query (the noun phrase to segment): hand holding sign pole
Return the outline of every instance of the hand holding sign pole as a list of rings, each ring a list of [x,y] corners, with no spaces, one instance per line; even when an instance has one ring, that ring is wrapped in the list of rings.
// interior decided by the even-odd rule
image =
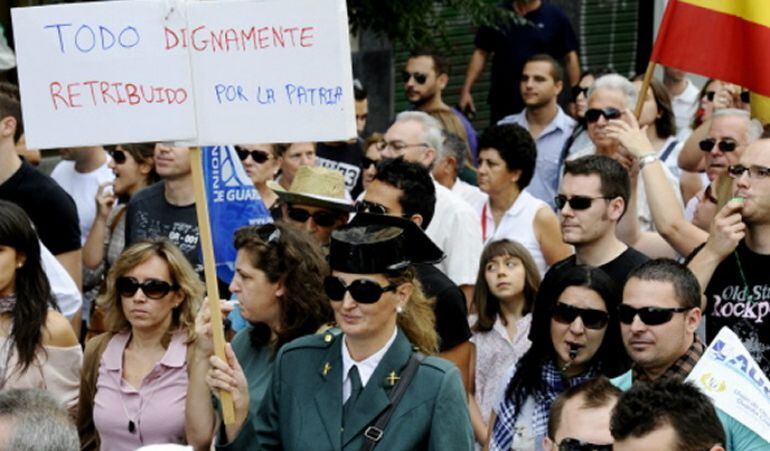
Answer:
[[[215,355],[226,362],[225,349],[225,338],[222,317],[219,304],[220,297],[218,289],[215,263],[207,200],[204,182],[201,149],[194,146],[191,150],[191,159],[196,211],[199,233],[199,241],[203,255],[205,279],[210,312]],[[222,389],[220,396],[222,406],[223,418],[225,425],[230,425],[235,423],[234,409],[232,395]]]

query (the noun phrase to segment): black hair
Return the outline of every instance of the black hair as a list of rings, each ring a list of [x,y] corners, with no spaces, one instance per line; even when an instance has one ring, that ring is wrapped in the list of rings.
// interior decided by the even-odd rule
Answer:
[[[36,353],[43,343],[43,327],[45,326],[49,307],[56,307],[50,285],[41,263],[41,252],[39,240],[28,215],[18,205],[0,199],[0,246],[12,247],[23,259],[21,266],[15,269],[14,281],[15,285],[16,303],[11,314],[13,318],[13,324],[8,338],[18,353],[18,369],[20,373],[26,371],[35,359]],[[0,362],[6,366],[8,361]]]
[[[551,66],[550,74],[555,83],[558,82],[562,82],[564,79],[564,71],[562,67],[558,61],[550,55],[546,54],[537,54],[532,56],[526,60],[525,65],[531,62],[545,62],[550,64]]]
[[[16,127],[14,135],[14,143],[18,142],[24,132],[19,88],[10,82],[0,81],[0,119],[11,116],[16,120]]]
[[[353,84],[354,90],[354,100],[359,101],[366,100],[368,95],[366,88],[363,85],[358,79],[355,79]]]
[[[633,269],[628,275],[627,279],[636,278],[645,281],[652,281],[670,283],[673,287],[677,300],[682,307],[695,308],[701,306],[701,289],[698,280],[688,267],[674,260],[666,258],[659,258],[648,261]]]
[[[441,53],[431,48],[419,48],[410,52],[409,59],[424,56],[432,59],[436,76],[444,74],[449,74],[450,68],[448,60],[441,55]]]
[[[405,216],[418,214],[422,216],[421,228],[425,230],[432,220],[435,210],[436,196],[433,181],[427,168],[420,164],[406,161],[401,157],[396,158],[384,159],[377,164],[377,172],[374,179],[382,182],[403,191],[398,201]]]
[[[505,399],[512,400],[515,410],[520,411],[528,396],[538,393],[542,393],[545,389],[541,373],[544,365],[556,358],[556,354],[551,336],[552,310],[562,293],[570,286],[584,287],[596,292],[603,300],[609,316],[609,321],[601,344],[596,353],[587,365],[596,369],[605,376],[612,377],[619,375],[626,371],[629,365],[629,360],[621,344],[620,325],[617,316],[617,307],[620,301],[620,292],[615,282],[601,269],[584,265],[577,265],[564,269],[558,269],[553,278],[546,277],[540,287],[532,316],[529,338],[532,344],[530,348],[517,363],[515,374],[508,383],[505,392]]]
[[[517,183],[519,189],[523,190],[530,182],[534,172],[537,155],[537,150],[533,139],[528,131],[516,124],[505,124],[489,126],[478,139],[479,154],[482,150],[493,149],[497,151],[506,164],[508,171],[520,170],[521,174]]]
[[[620,196],[624,202],[623,214],[627,208],[631,190],[630,183],[630,178],[627,170],[617,161],[605,155],[589,155],[572,160],[565,161],[564,174],[579,175],[599,175],[601,187],[600,189],[602,196],[613,199]]]
[[[610,427],[614,441],[621,441],[631,437],[642,437],[665,425],[669,425],[675,430],[677,438],[677,449],[681,451],[692,451],[708,449],[718,444],[726,445],[725,432],[714,407],[708,397],[691,383],[669,378],[662,378],[655,381],[636,384],[621,396],[613,412]]]

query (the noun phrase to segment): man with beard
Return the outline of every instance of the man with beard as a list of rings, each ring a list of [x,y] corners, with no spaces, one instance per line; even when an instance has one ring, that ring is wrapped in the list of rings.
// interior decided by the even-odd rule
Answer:
[[[477,139],[475,130],[465,116],[455,109],[448,106],[442,99],[442,93],[448,83],[449,66],[445,59],[436,52],[428,49],[414,51],[409,58],[402,76],[406,97],[416,110],[430,114],[440,122],[444,130],[455,134],[463,139],[471,150],[475,160],[477,153]]]
[[[497,124],[517,124],[529,131],[537,147],[537,158],[534,176],[526,191],[554,207],[554,197],[558,188],[561,150],[576,124],[575,120],[569,117],[557,104],[558,96],[563,88],[563,70],[554,58],[545,54],[539,54],[528,59],[521,74],[520,88],[525,107],[520,113],[505,117]]]

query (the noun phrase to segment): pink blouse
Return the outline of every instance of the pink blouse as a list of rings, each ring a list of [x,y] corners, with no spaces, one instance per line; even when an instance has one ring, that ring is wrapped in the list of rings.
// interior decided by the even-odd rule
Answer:
[[[130,337],[130,331],[114,335],[105,349],[100,361],[93,413],[94,424],[101,441],[101,449],[113,451],[132,451],[144,445],[162,443],[185,443],[185,402],[188,380],[186,357],[187,346],[185,342],[186,336],[185,332],[176,332],[173,336],[164,356],[145,377],[138,389],[132,386],[123,379],[122,374],[123,354]]]

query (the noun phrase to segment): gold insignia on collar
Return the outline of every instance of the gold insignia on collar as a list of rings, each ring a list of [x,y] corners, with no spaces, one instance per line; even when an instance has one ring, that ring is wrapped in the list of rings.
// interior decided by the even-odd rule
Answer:
[[[386,381],[393,387],[396,383],[400,378],[400,377],[396,375],[395,371],[391,371],[391,373],[386,377]]]
[[[333,334],[329,333],[328,333],[324,335],[324,340],[326,343],[330,343],[333,339]]]
[[[322,369],[322,373],[325,377],[327,375],[331,368],[331,364],[328,362],[326,362],[323,367]]]

